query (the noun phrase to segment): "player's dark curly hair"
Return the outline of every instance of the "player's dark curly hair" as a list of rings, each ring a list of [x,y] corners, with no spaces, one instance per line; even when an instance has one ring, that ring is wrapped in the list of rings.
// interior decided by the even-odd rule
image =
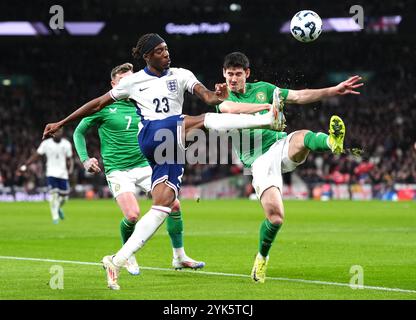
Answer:
[[[144,46],[147,42],[152,36],[157,35],[154,33],[148,33],[150,34],[146,34],[140,37],[135,47],[132,48],[132,55],[135,59],[140,60],[142,57],[142,53]]]
[[[240,52],[233,52],[225,56],[223,65],[224,69],[231,68],[238,68],[240,67],[246,70],[250,67],[250,65],[248,57],[244,54]]]

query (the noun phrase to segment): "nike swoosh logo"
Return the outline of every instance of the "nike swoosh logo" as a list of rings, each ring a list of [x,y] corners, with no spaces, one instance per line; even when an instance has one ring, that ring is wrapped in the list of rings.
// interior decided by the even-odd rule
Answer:
[[[149,88],[149,87],[145,88],[139,88],[139,90],[140,92],[145,90]]]

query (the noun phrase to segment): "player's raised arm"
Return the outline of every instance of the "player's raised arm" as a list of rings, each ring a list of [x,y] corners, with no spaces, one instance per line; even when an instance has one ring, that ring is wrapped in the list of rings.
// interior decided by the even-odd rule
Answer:
[[[85,117],[98,111],[102,109],[106,106],[114,102],[112,97],[109,92],[105,94],[88,102],[76,110],[64,119],[54,123],[47,124],[44,130],[42,139],[44,139],[52,136],[58,129],[62,127],[68,123],[81,118]]]
[[[221,113],[228,113],[241,114],[239,113],[251,114],[259,112],[265,110],[270,110],[270,104],[248,103],[239,103],[231,101],[224,101],[218,106]]]
[[[361,93],[355,90],[365,84],[357,82],[363,79],[360,76],[356,75],[340,83],[336,86],[326,88],[318,89],[291,90],[289,90],[286,102],[289,103],[304,104],[311,103],[322,100],[322,99],[338,95],[352,94],[357,95]]]
[[[209,105],[217,105],[224,101],[228,96],[228,92],[227,85],[224,83],[215,85],[215,91],[211,91],[206,88],[202,83],[197,83],[194,87],[193,92],[204,102]]]

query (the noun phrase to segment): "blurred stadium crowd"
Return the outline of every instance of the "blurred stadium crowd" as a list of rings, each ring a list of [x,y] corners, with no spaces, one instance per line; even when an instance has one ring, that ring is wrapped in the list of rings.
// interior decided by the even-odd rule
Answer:
[[[413,127],[416,120],[416,77],[412,70],[416,70],[416,39],[393,34],[382,35],[352,34],[339,36],[325,35],[315,43],[305,45],[297,42],[288,35],[281,35],[275,39],[265,39],[248,35],[244,40],[229,36],[202,36],[192,39],[181,36],[169,36],[162,33],[171,49],[172,65],[190,69],[210,89],[215,83],[223,81],[221,66],[224,55],[232,51],[242,51],[251,58],[252,72],[251,81],[261,80],[273,83],[280,87],[293,89],[316,88],[333,85],[350,75],[359,74],[363,76],[365,85],[360,96],[336,98],[305,106],[288,105],[285,109],[289,132],[299,129],[327,131],[328,120],[332,114],[337,114],[343,118],[347,126],[347,146],[364,148],[364,155],[358,159],[346,154],[337,158],[330,154],[311,154],[305,164],[297,169],[297,174],[310,185],[323,182],[344,183],[372,183],[374,196],[381,190],[396,183],[416,183],[416,132]],[[132,32],[127,40],[114,37],[109,40],[70,38],[25,40],[23,49],[20,42],[13,40],[2,40],[9,48],[0,52],[0,59],[8,64],[0,64],[0,75],[16,75],[21,85],[0,86],[0,186],[24,185],[29,189],[44,184],[43,167],[41,163],[32,164],[31,171],[35,174],[20,176],[16,174],[17,166],[27,159],[40,143],[45,123],[56,121],[88,100],[105,92],[110,88],[110,70],[114,66],[131,60],[130,49],[142,32]],[[198,184],[241,173],[243,167],[237,165],[188,165],[183,180],[184,184]],[[213,111],[212,107],[203,105],[196,97],[189,95],[185,97],[184,113],[192,115]],[[96,184],[106,184],[103,176],[93,178],[85,174],[82,166],[79,162],[71,179],[72,184],[89,183],[94,179]],[[88,134],[88,145],[91,156],[99,157],[99,143],[96,130]],[[72,135],[75,125],[66,127],[66,136],[72,143]],[[290,174],[284,178],[290,184]]]

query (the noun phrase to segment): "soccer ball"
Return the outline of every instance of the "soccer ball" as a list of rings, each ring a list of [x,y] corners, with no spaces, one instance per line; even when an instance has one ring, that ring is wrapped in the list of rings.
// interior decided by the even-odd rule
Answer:
[[[302,10],[295,14],[292,19],[290,25],[290,30],[295,39],[302,42],[312,42],[318,38],[322,31],[322,21],[318,14],[313,11],[309,10]]]

